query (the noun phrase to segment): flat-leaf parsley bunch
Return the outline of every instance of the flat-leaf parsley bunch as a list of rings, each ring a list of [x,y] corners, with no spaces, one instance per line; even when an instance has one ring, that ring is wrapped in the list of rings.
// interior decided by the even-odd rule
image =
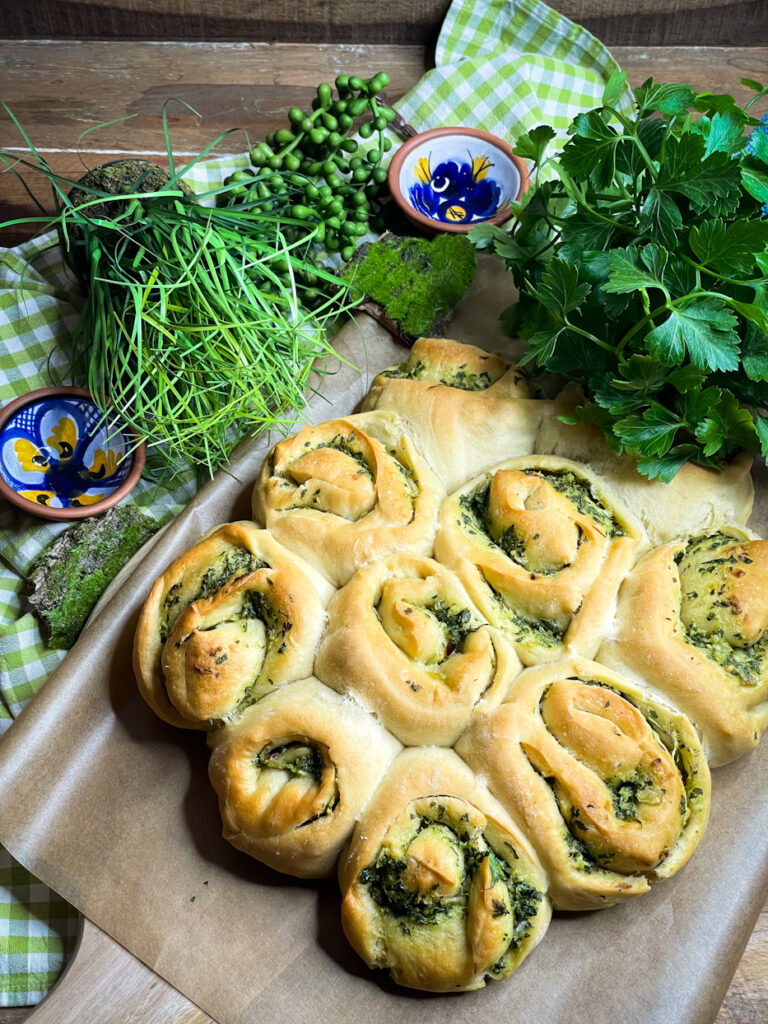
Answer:
[[[696,94],[688,85],[646,82],[635,93],[634,111],[629,117],[618,105],[627,88],[624,72],[617,72],[606,85],[602,107],[577,115],[569,129],[569,139],[560,153],[547,155],[555,131],[540,125],[516,141],[516,153],[534,163],[534,186],[526,200],[516,206],[512,232],[480,224],[469,235],[479,248],[490,248],[506,262],[519,289],[519,301],[502,314],[508,333],[529,340],[524,360],[580,384],[586,399],[565,422],[587,421],[601,428],[612,451],[638,455],[640,472],[669,481],[687,460],[714,467],[740,449],[768,455],[768,218],[768,130],[749,113],[754,103],[768,94],[768,88],[743,80],[757,95],[742,109],[730,95]]]

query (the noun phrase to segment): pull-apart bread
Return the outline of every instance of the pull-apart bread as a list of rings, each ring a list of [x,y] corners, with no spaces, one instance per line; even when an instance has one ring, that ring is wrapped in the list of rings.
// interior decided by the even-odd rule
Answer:
[[[598,909],[641,895],[685,866],[703,835],[710,808],[710,763],[720,765],[752,749],[768,724],[768,541],[756,540],[746,527],[753,496],[748,457],[737,459],[721,473],[686,464],[670,484],[647,481],[628,457],[615,457],[593,426],[567,426],[556,418],[574,407],[570,390],[552,401],[533,397],[526,375],[503,358],[449,339],[419,339],[404,362],[377,375],[360,413],[304,427],[269,451],[254,487],[254,522],[227,523],[208,532],[158,578],[140,615],[133,656],[140,691],[154,712],[171,725],[206,730],[225,838],[238,849],[281,872],[305,878],[339,873],[344,931],[363,960],[406,986],[440,992],[462,992],[511,975],[546,933],[552,909]]]

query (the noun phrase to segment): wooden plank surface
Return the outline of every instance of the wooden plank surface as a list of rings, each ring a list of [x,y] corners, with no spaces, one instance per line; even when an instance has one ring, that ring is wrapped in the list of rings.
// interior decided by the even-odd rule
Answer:
[[[87,167],[122,154],[156,157],[162,148],[160,117],[164,100],[172,96],[194,105],[199,117],[181,108],[173,112],[172,137],[177,154],[193,153],[226,128],[242,127],[254,141],[282,123],[287,107],[310,103],[315,84],[345,71],[367,76],[385,68],[392,78],[387,98],[393,103],[418,80],[425,67],[425,51],[421,46],[260,44],[240,43],[149,43],[102,41],[0,41],[0,77],[3,96],[55,170],[77,177]],[[0,1009],[0,1024],[62,1024],[65,1019],[84,1024],[208,1024],[210,1019],[91,924],[86,926],[78,953],[53,995],[37,1009]],[[768,47],[613,48],[634,85],[651,75],[659,80],[690,81],[696,88],[730,92],[745,99],[740,77],[764,78],[768,70]],[[715,1024],[753,1024],[768,1020],[768,908],[763,910]],[[32,213],[34,208],[20,186],[8,174],[0,180],[0,219]],[[88,135],[78,150],[78,137],[86,128],[126,114],[135,115],[129,123]],[[7,120],[0,120],[0,148],[20,147],[21,141]],[[3,232],[0,244],[11,245],[32,233],[29,229]],[[227,141],[224,151],[243,150],[244,142]],[[115,998],[108,1005],[102,1000],[107,985]]]
[[[362,42],[433,45],[450,0],[388,0],[387,4],[349,0],[294,0],[290,4],[264,0],[129,0],[37,0],[33,3],[8,0],[0,6],[0,37],[31,38],[104,38],[244,40],[311,42]],[[746,40],[767,41],[768,9],[764,0],[550,0],[550,5],[588,29],[610,45],[738,45]]]
[[[415,46],[265,44],[259,43],[156,43],[60,41],[0,41],[0,78],[3,98],[57,172],[77,179],[91,166],[124,155],[139,154],[162,161],[164,145],[160,121],[163,103],[171,97],[192,105],[199,117],[178,103],[170,108],[171,134],[175,151],[181,156],[195,153],[226,129],[242,128],[245,133],[228,137],[219,151],[241,151],[276,127],[284,126],[285,111],[292,105],[309,105],[318,82],[350,69],[364,77],[386,68],[392,80],[386,96],[393,103],[416,82],[425,69],[425,49]],[[650,76],[662,81],[683,80],[702,90],[729,91],[744,101],[749,95],[739,79],[768,77],[768,47],[614,47],[615,56],[636,85]],[[0,221],[37,213],[20,184],[7,173],[0,184]],[[0,148],[24,150],[23,140],[8,119],[0,115]],[[0,244],[10,246],[35,233],[31,228],[0,232]],[[85,129],[129,115],[132,120],[93,132],[79,142]],[[41,181],[36,187],[42,201],[49,206],[49,191]]]

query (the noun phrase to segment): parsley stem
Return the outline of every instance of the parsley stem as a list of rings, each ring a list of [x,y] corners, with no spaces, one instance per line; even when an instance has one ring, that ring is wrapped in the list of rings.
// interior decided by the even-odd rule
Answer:
[[[768,283],[768,277],[764,276],[759,278],[743,279],[732,278],[713,270],[705,265],[697,262],[683,253],[680,253],[681,258],[687,263],[698,271],[704,272],[709,276],[728,283],[740,286],[761,286]]]
[[[625,346],[643,327],[652,322],[653,318],[666,310],[671,310],[670,302],[666,302],[651,311],[644,317],[620,339],[615,349],[617,353],[621,353]]]
[[[614,108],[610,107],[606,107],[606,109],[616,117],[624,127],[625,131],[635,144],[651,174],[651,178],[655,183],[657,176],[657,167],[639,137],[637,130],[637,122],[634,122],[627,118]]]
[[[755,103],[767,95],[768,95],[768,88],[764,88],[759,92],[744,106],[744,111],[746,114]]]
[[[615,355],[617,351],[615,347],[604,341],[593,334],[580,328],[572,323],[566,318],[564,322],[570,330],[588,339],[613,355]]]

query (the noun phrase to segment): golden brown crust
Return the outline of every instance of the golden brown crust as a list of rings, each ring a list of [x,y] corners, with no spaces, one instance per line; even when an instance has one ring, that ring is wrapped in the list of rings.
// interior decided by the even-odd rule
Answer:
[[[611,617],[620,581],[629,569],[644,538],[638,525],[597,476],[576,462],[547,456],[529,456],[503,462],[448,497],[441,507],[436,557],[456,571],[479,608],[491,623],[503,630],[513,643],[523,663],[532,664],[555,660],[569,650],[593,657]]]
[[[441,992],[470,990],[484,986],[486,976],[502,978],[512,973],[543,936],[552,913],[545,895],[546,878],[532,849],[506,813],[453,752],[435,747],[404,750],[396,759],[367,808],[340,863],[339,877],[343,896],[342,925],[351,944],[369,966],[388,968],[397,983],[409,987]]]
[[[768,541],[753,540],[739,527],[725,527],[722,532],[689,541],[681,540],[652,550],[639,561],[621,589],[614,632],[602,645],[599,658],[663,694],[692,719],[702,734],[705,751],[712,765],[725,764],[755,747],[768,724],[768,634],[765,629],[766,611]]]
[[[532,452],[541,420],[549,412],[551,402],[531,398],[532,391],[524,371],[500,357],[473,346],[448,339],[421,338],[416,341],[406,362],[383,371],[375,377],[362,406],[364,410],[389,409],[401,416],[418,448],[431,464],[449,492],[500,460]]]
[[[212,752],[208,773],[219,798],[224,838],[241,851],[282,872],[299,877],[331,876],[340,850],[349,837],[355,823],[401,745],[365,710],[312,677],[286,685],[262,698],[232,724],[211,735]]]
[[[254,513],[283,544],[316,566],[337,586],[346,583],[357,568],[371,560],[401,550],[432,554],[438,505],[445,492],[404,431],[402,422],[391,412],[371,412],[305,427],[297,434],[279,443],[265,461],[253,495]]]
[[[711,469],[687,462],[669,483],[649,479],[637,472],[637,458],[625,455],[617,457],[608,449],[602,432],[590,424],[566,425],[558,419],[558,415],[572,412],[576,404],[573,389],[569,387],[553,402],[553,414],[542,418],[534,450],[584,462],[605,481],[616,496],[641,523],[653,544],[664,544],[681,537],[707,532],[725,521],[745,527],[751,513],[755,489],[751,475],[752,458],[747,452],[736,456],[722,469]]]
[[[323,577],[277,543],[271,535],[248,521],[218,526],[170,565],[155,583],[140,614],[134,641],[134,670],[142,696],[159,716],[174,726],[206,729],[213,719],[225,718],[272,687],[309,674],[325,621],[325,608],[333,589]]]
[[[457,752],[474,768],[530,837],[550,877],[550,895],[556,909],[578,910],[603,907],[645,892],[650,883],[673,875],[692,855],[705,829],[710,801],[710,776],[698,737],[687,717],[656,701],[626,679],[594,662],[575,657],[522,672],[501,708],[473,718],[470,728],[456,745]]]
[[[456,575],[428,557],[403,553],[365,565],[333,599],[329,608],[329,626],[318,653],[315,670],[318,677],[341,692],[355,692],[364,703],[375,710],[387,728],[406,745],[425,744],[451,745],[463,731],[475,706],[495,706],[500,703],[521,666],[516,654],[500,632],[489,625],[476,609]]]

